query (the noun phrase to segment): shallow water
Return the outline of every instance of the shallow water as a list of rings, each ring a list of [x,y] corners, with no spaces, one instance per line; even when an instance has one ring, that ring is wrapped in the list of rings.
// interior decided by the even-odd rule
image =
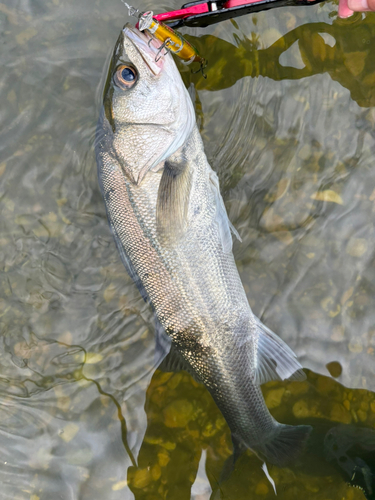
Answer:
[[[273,488],[250,451],[240,459],[232,476],[218,487],[222,468],[231,451],[229,430],[207,391],[185,374],[155,373],[149,386],[153,361],[153,316],[124,270],[111,237],[97,183],[93,144],[107,62],[122,25],[129,19],[120,0],[9,0],[0,2],[1,41],[0,64],[0,124],[1,263],[0,314],[1,329],[0,378],[0,498],[18,500],[83,499],[206,499],[210,497],[227,499],[274,498]],[[364,493],[347,485],[354,470],[356,483],[375,489],[373,457],[375,418],[375,302],[374,230],[375,188],[373,168],[375,141],[375,14],[357,15],[345,21],[336,19],[336,4],[329,2],[319,6],[277,9],[200,30],[184,30],[208,60],[207,80],[180,66],[186,84],[194,83],[197,116],[209,160],[219,175],[228,214],[244,240],[233,249],[253,311],[297,352],[309,376],[306,383],[268,383],[264,388],[266,400],[276,418],[287,423],[311,423],[314,427],[313,439],[303,459],[290,469],[268,468],[281,499],[362,499]],[[174,9],[180,5],[170,0],[159,4],[146,0],[142,9]]]

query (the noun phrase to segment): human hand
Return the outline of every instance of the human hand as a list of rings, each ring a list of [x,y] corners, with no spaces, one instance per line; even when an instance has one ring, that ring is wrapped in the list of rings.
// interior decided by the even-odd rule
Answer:
[[[342,18],[346,18],[351,16],[355,12],[360,12],[375,11],[375,0],[339,0],[338,16]]]

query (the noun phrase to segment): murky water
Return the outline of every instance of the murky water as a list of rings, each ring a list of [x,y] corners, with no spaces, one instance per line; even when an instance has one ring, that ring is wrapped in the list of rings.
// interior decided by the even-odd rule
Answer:
[[[241,458],[229,479],[218,485],[223,465],[231,453],[229,430],[207,391],[184,373],[172,374],[148,373],[153,363],[153,317],[120,263],[106,220],[104,206],[98,189],[93,145],[106,63],[122,26],[127,19],[126,10],[119,0],[8,0],[0,2],[1,41],[0,64],[1,111],[0,116],[1,271],[0,306],[1,339],[0,362],[0,498],[13,500],[90,499],[209,499],[222,499],[274,498],[273,489],[251,452]],[[202,30],[185,30],[209,61],[206,80],[181,66],[184,81],[194,83],[197,115],[210,163],[218,172],[228,212],[244,241],[233,249],[253,311],[297,352],[309,375],[305,383],[269,383],[264,389],[266,401],[277,419],[286,423],[311,423],[315,430],[305,458],[289,469],[268,468],[281,499],[362,499],[363,492],[346,484],[350,480],[366,489],[368,498],[374,498],[375,402],[375,277],[374,249],[375,175],[373,170],[375,145],[375,14],[357,15],[346,21],[336,20],[336,4],[329,2],[321,6],[281,9],[249,16]],[[159,11],[180,6],[171,0],[159,3],[148,0],[135,6]]]

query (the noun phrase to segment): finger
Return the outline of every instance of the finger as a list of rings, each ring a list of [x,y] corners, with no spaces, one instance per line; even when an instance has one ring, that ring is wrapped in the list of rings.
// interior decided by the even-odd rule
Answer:
[[[375,0],[348,0],[348,6],[351,10],[360,12],[369,11],[375,11]]]
[[[339,3],[338,12],[338,16],[341,18],[347,18],[353,15],[353,10],[351,10],[348,6],[348,0],[340,0]]]

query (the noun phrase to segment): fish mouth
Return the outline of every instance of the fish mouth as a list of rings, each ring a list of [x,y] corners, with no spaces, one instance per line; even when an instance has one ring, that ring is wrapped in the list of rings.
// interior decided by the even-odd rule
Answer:
[[[150,70],[154,75],[159,75],[163,67],[164,61],[162,56],[158,61],[155,60],[158,55],[158,51],[161,44],[158,40],[152,39],[150,35],[141,32],[136,28],[129,24],[126,24],[123,29],[123,34],[134,46],[138,51]],[[152,43],[149,42],[152,40]]]

